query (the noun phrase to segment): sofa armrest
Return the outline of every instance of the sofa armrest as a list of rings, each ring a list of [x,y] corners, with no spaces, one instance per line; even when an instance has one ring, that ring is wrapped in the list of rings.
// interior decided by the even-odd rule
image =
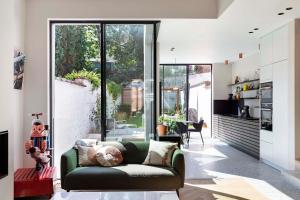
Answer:
[[[185,164],[183,151],[179,149],[178,149],[173,153],[172,160],[172,166],[175,171],[180,175],[181,179],[181,184],[182,188],[184,186],[185,174]]]
[[[61,160],[61,186],[64,190],[65,188],[65,183],[64,185],[65,176],[70,172],[74,170],[78,165],[78,161],[77,154],[78,154],[77,150],[72,148],[73,149],[71,149],[63,154],[62,153]]]

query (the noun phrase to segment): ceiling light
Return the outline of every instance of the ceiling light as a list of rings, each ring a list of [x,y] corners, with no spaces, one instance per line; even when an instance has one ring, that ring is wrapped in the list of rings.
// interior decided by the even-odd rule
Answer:
[[[293,7],[287,7],[286,10],[288,10],[288,11],[293,9]]]
[[[254,28],[255,31],[259,30],[259,28]]]
[[[284,15],[284,12],[280,12],[280,13],[277,14],[279,15]]]
[[[243,57],[243,53],[239,53],[239,59],[242,59]]]

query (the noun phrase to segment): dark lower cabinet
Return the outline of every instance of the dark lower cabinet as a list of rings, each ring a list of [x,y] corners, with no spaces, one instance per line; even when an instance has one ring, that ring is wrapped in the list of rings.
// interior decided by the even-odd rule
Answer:
[[[228,144],[235,148],[256,158],[259,159],[259,120],[255,120],[251,119],[251,120],[228,116],[218,115],[214,115],[213,118],[213,129],[212,129],[214,137],[218,138]]]

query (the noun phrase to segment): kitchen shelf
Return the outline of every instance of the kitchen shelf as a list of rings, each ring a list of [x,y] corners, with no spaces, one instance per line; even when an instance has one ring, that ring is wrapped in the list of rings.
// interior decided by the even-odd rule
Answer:
[[[240,98],[240,100],[241,100],[245,99],[243,100],[247,99],[251,99],[255,100],[255,99],[259,100],[259,98],[255,97],[247,97],[245,98]]]
[[[254,80],[250,80],[237,83],[233,84],[229,84],[228,86],[233,86],[240,85],[245,83],[249,83],[258,81],[261,79],[252,79]]]

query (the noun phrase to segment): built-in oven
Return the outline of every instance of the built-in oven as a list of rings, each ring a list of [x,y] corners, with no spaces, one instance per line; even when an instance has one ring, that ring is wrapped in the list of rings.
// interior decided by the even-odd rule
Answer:
[[[265,83],[261,83],[260,91],[261,97],[261,129],[272,131],[272,118],[273,100],[272,90],[273,90],[272,86],[272,82],[269,82]]]
[[[272,105],[272,82],[268,82],[264,83],[261,83],[260,91],[261,93],[261,103],[271,103]]]

